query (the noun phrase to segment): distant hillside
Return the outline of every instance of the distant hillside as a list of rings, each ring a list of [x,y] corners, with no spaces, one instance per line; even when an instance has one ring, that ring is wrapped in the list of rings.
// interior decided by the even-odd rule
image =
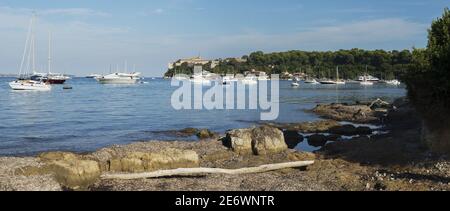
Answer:
[[[398,51],[398,50],[389,51],[381,50],[375,50],[371,51],[359,49],[352,49],[350,50],[328,51],[324,52],[314,51],[310,52],[297,50],[284,52],[269,53],[265,53],[261,51],[254,52],[249,55],[242,56],[242,59],[235,59],[215,60],[218,64],[211,65],[211,62],[203,65],[204,69],[219,74],[235,74],[253,70],[266,72],[268,74],[278,74],[286,72],[293,73],[302,72],[316,78],[329,77],[333,78],[335,75],[334,71],[337,65],[340,67],[341,77],[352,79],[366,72],[367,66],[367,73],[385,79],[390,79],[397,78],[408,70],[411,63],[412,57],[411,51],[407,50]],[[192,74],[193,66],[186,63],[182,65],[173,67],[166,72],[165,76],[171,76],[175,73]]]

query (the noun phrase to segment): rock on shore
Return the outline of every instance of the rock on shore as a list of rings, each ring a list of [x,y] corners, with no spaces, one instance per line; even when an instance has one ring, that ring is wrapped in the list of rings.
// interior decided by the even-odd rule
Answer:
[[[278,153],[282,152],[288,149],[288,147],[285,141],[283,132],[277,128],[266,126],[254,128],[248,129],[240,129],[228,131],[225,138],[223,140],[224,145],[230,147],[234,152],[246,154],[252,153],[256,155],[264,155]]]
[[[140,190],[193,191],[213,190],[232,191],[272,191],[339,190],[450,190],[449,172],[450,164],[447,157],[441,157],[430,154],[420,141],[420,122],[410,113],[395,108],[387,119],[387,127],[392,132],[388,135],[363,136],[347,141],[341,141],[341,135],[328,134],[332,129],[337,133],[347,134],[352,131],[360,134],[369,133],[369,129],[343,126],[332,120],[312,123],[284,124],[271,127],[267,126],[228,131],[226,138],[222,140],[208,139],[202,141],[190,142],[177,141],[171,142],[155,141],[141,142],[125,145],[107,147],[92,153],[78,154],[67,152],[53,152],[43,153],[37,157],[19,158],[0,158],[0,190],[12,191],[17,190],[103,190],[136,191]],[[184,167],[199,167],[232,169],[259,166],[267,164],[307,160],[315,160],[314,165],[299,169],[288,169],[257,174],[233,175],[207,175],[200,177],[180,177],[133,180],[129,181],[100,179],[99,174],[114,172],[137,172]],[[301,131],[309,131],[313,134],[306,137],[311,144],[319,146],[326,145],[314,153],[302,152],[288,149],[288,145],[294,145],[296,141],[302,140]],[[384,104],[373,106],[379,109]],[[189,129],[191,133],[200,131]]]

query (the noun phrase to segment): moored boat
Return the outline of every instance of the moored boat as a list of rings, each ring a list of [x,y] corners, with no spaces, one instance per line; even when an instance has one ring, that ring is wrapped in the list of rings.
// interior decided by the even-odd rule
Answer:
[[[398,80],[388,80],[390,81],[384,81],[387,83],[385,84],[397,86],[401,85],[401,82]]]
[[[24,52],[21,63],[19,71],[19,76],[17,80],[8,83],[11,89],[15,90],[28,91],[51,91],[51,86],[45,82],[39,79],[32,80],[29,74],[31,68],[32,68],[32,72],[36,72],[35,58],[35,54],[36,50],[35,48],[36,42],[34,28],[35,20],[36,18],[34,14],[30,22],[29,29],[27,36]]]
[[[258,81],[256,77],[254,76],[246,76],[245,78],[241,80],[241,83],[247,85],[254,85],[258,83]]]
[[[137,72],[133,73],[121,73],[117,72],[119,73],[114,73],[100,77],[95,78],[99,83],[104,84],[133,84],[137,83],[140,79],[140,77],[141,73]]]
[[[321,84],[315,79],[308,79],[304,81],[306,84]]]

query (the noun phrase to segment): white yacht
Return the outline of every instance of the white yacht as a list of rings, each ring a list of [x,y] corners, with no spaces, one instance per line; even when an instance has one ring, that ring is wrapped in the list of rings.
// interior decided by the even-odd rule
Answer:
[[[380,81],[380,79],[372,76],[370,75],[365,75],[367,76],[362,76],[358,77],[358,81],[365,81],[376,82]]]
[[[140,79],[140,77],[141,73],[137,72],[133,72],[135,73],[114,73],[100,77],[95,78],[99,83],[106,84],[133,84],[137,83]]]
[[[247,85],[255,85],[259,82],[258,81],[256,76],[246,76],[245,78],[241,80],[241,83]]]
[[[24,51],[20,67],[18,79],[9,83],[9,86],[14,90],[19,90],[42,91],[51,91],[51,86],[45,82],[41,80],[32,80],[29,73],[31,72],[36,72],[35,55],[36,51],[35,47],[36,45],[36,41],[34,27],[36,17],[34,14],[30,22],[29,29],[27,37]],[[30,72],[30,66],[32,69]]]
[[[225,85],[229,85],[238,81],[237,79],[231,76],[223,76],[222,79],[222,84]]]
[[[115,73],[114,73],[99,77],[94,78],[100,83],[103,84],[135,84],[141,80],[141,73],[136,71],[134,66],[134,70],[132,73],[128,73],[128,66],[127,61],[125,61],[124,68],[124,72],[119,72],[118,69],[118,65]],[[111,68],[110,66],[110,70],[111,72]]]
[[[371,81],[367,80],[367,77],[365,77],[364,76],[363,81],[360,82],[360,85],[365,86],[371,86],[375,84]]]

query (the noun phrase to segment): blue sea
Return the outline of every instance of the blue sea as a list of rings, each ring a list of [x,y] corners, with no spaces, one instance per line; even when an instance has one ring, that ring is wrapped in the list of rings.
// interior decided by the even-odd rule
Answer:
[[[0,156],[13,156],[34,155],[41,152],[50,151],[64,151],[85,152],[94,151],[100,148],[118,144],[125,144],[137,141],[160,140],[178,140],[195,141],[194,137],[183,138],[174,136],[163,131],[179,130],[190,127],[197,128],[205,128],[222,133],[229,129],[249,127],[255,125],[260,119],[260,110],[174,110],[171,105],[171,96],[176,87],[171,87],[170,80],[158,79],[145,79],[145,83],[133,85],[100,85],[94,79],[80,78],[74,78],[66,83],[74,88],[70,90],[63,90],[63,86],[54,86],[51,92],[33,92],[11,91],[7,83],[14,78],[0,78]],[[276,122],[302,122],[318,120],[318,116],[304,111],[313,108],[319,103],[367,101],[379,98],[389,101],[406,95],[405,88],[379,84],[371,87],[363,87],[357,84],[350,84],[342,86],[311,85],[303,84],[298,88],[292,88],[290,81],[280,81],[280,115]],[[299,146],[299,150],[312,150],[313,148],[304,143]]]

